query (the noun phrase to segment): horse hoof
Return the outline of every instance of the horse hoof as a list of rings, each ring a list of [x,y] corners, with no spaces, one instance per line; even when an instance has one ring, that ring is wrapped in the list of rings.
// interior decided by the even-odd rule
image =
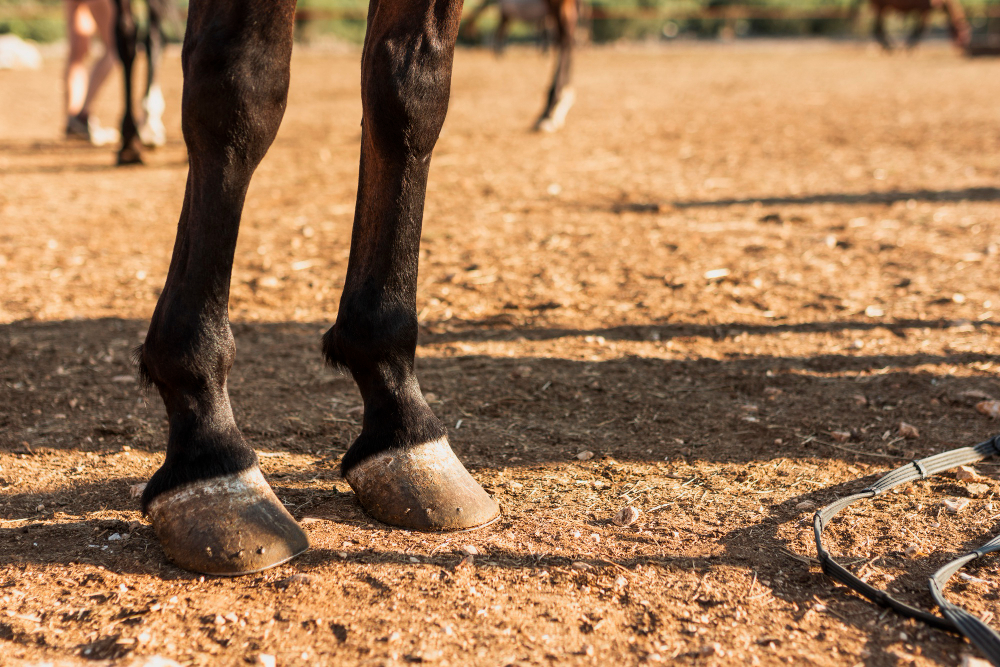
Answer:
[[[554,133],[561,129],[562,125],[561,123],[557,123],[554,119],[547,118],[538,121],[534,128],[536,132]]]
[[[567,87],[562,90],[558,102],[539,119],[535,126],[535,131],[551,133],[558,131],[565,125],[565,120],[569,111],[575,103],[575,91],[572,87]]]
[[[166,139],[165,130],[161,124],[158,126],[143,124],[138,129],[138,134],[141,142],[144,147],[152,149],[163,147],[166,143]]]
[[[467,530],[487,525],[500,517],[500,507],[471,476],[451,449],[446,437],[405,450],[391,450],[366,459],[349,470],[345,476],[362,506],[375,519],[392,526],[425,531],[446,531]]]
[[[118,154],[117,161],[117,165],[121,166],[137,164],[143,164],[142,156],[139,150],[129,147],[121,149]]]
[[[271,490],[257,467],[240,473],[189,483],[159,495],[150,502],[147,511],[165,553],[172,562],[183,569],[204,574],[232,576],[253,573],[284,563],[308,548],[308,538]]]

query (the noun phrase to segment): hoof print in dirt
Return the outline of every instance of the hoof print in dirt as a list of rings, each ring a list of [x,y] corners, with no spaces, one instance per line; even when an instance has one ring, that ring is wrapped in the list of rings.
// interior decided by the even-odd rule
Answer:
[[[307,536],[273,493],[259,469],[255,468],[236,474],[190,483],[157,496],[149,505],[149,516],[166,555],[177,566],[190,571],[206,574],[232,576],[257,572],[283,563],[309,548]]]
[[[381,522],[398,527],[426,531],[449,531],[474,529],[490,524],[500,516],[500,507],[471,476],[451,449],[446,439],[442,438],[407,450],[390,450],[367,459],[350,469],[345,476],[367,513]]]

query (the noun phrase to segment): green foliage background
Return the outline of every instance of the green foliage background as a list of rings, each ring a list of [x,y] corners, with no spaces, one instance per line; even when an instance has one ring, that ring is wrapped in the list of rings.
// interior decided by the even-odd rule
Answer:
[[[808,15],[841,11],[845,15],[855,3],[865,4],[865,0],[584,0],[599,17],[602,12],[613,16],[588,21],[592,40],[600,42],[622,39],[656,39],[672,34],[713,38],[719,34],[789,36],[807,36],[812,35],[845,36],[867,32],[870,15],[863,12],[861,21]],[[311,13],[311,20],[298,24],[298,37],[306,40],[330,35],[350,42],[361,42],[365,33],[366,0],[300,0],[298,8]],[[63,0],[0,0],[0,33],[11,33],[40,42],[61,40],[65,34]],[[781,10],[789,12],[789,18],[721,18],[698,14],[710,7],[757,10]],[[975,28],[982,30],[986,26],[985,14],[1000,15],[1000,0],[962,0]],[[490,33],[496,12],[486,12],[481,23],[484,33]],[[521,26],[513,32],[513,39],[526,38],[534,32],[531,27]],[[176,21],[168,28],[172,38],[179,39],[184,28]],[[467,0],[465,10],[470,12],[482,0]],[[141,18],[143,3],[137,0],[133,5]],[[178,7],[186,9],[187,0],[179,0]],[[943,17],[937,16],[935,26],[943,25]]]

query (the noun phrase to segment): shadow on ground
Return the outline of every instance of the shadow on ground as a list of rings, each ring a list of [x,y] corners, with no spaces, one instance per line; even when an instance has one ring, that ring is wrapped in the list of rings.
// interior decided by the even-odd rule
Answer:
[[[803,357],[743,354],[731,336],[867,330],[875,324],[852,321],[766,326],[731,323],[714,327],[681,324],[656,327],[661,342],[677,336],[698,336],[725,341],[725,358],[635,356],[627,350],[593,361],[543,356],[491,356],[454,352],[438,357],[418,351],[418,373],[435,412],[451,427],[454,446],[474,467],[568,461],[582,448],[625,459],[659,461],[679,456],[734,463],[790,456],[890,462],[937,451],[943,444],[979,442],[993,426],[973,409],[966,392],[997,393],[996,381],[989,373],[960,375],[946,369],[996,363],[1000,356],[979,352],[866,354],[854,349]],[[0,449],[19,453],[42,449],[88,451],[117,450],[123,445],[149,451],[161,450],[165,425],[156,392],[144,396],[134,381],[129,353],[142,338],[145,322],[110,319],[64,322],[21,322],[0,326],[0,404]],[[322,324],[242,324],[234,326],[239,354],[229,385],[239,424],[257,449],[315,454],[335,460],[360,431],[360,398],[350,378],[325,367],[318,351]],[[471,330],[422,336],[423,345],[479,340],[543,340],[599,335],[612,340],[648,340],[645,326],[580,331],[556,329]],[[881,325],[904,338],[912,330],[947,330],[948,322],[913,321]],[[902,419],[919,427],[918,440],[883,437]],[[823,435],[834,429],[852,432],[851,441],[838,446]]]

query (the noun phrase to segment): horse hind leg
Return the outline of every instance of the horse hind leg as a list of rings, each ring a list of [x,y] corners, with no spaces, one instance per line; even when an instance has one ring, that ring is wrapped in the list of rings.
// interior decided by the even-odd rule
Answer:
[[[131,9],[131,0],[116,0],[117,17],[115,23],[115,36],[118,53],[123,66],[124,84],[124,108],[121,126],[121,143],[117,158],[118,165],[142,164],[141,149],[132,99],[132,70],[136,54],[137,40],[137,29]]]
[[[917,46],[926,31],[928,15],[928,11],[919,11],[914,26],[907,39],[907,48],[911,50]]]
[[[163,0],[148,0],[149,26],[145,41],[147,60],[147,80],[146,91],[141,104],[143,116],[138,128],[139,137],[143,145],[150,148],[163,146],[166,142],[166,131],[162,118],[165,108],[165,101],[158,81],[162,58],[164,41],[163,22],[165,6]]]
[[[165,102],[159,83],[152,83],[141,103],[143,118],[138,128],[138,133],[143,146],[150,148],[163,147],[166,143],[166,130],[162,119],[165,108]]]
[[[501,6],[501,15],[493,39],[493,49],[496,56],[502,56],[507,46],[508,33],[510,18],[507,14],[503,13],[503,9]]]
[[[971,29],[963,9],[961,3],[956,0],[944,0],[944,6],[948,19],[948,23],[949,33],[955,45],[963,49],[968,47],[971,37]]]
[[[391,525],[430,531],[469,529],[487,524],[499,516],[499,507],[467,471],[451,449],[444,426],[432,412],[422,394],[413,368],[417,340],[416,281],[423,208],[431,156],[447,112],[455,41],[461,12],[461,0],[378,0],[378,11],[371,11],[362,60],[362,141],[358,196],[347,275],[336,322],[324,337],[324,352],[329,362],[350,371],[364,400],[363,429],[342,460],[342,471],[364,509],[374,518]]]
[[[873,30],[873,35],[876,40],[883,48],[887,52],[893,51],[893,46],[889,39],[885,29],[885,21],[886,7],[881,4],[877,4]]]
[[[535,131],[554,132],[563,127],[567,115],[575,101],[575,92],[570,85],[571,68],[577,18],[577,0],[550,0],[554,5],[558,43],[558,53],[557,62],[544,110],[534,126]]]
[[[234,420],[226,383],[236,352],[228,316],[229,287],[241,213],[251,177],[277,133],[287,98],[295,0],[256,0],[250,3],[221,0],[208,3],[191,3],[184,47],[184,84],[182,122],[191,164],[168,278],[155,308],[144,344],[138,352],[141,374],[158,389],[168,415],[168,440],[164,464],[152,475],[141,500],[168,558],[184,569],[210,574],[234,575],[258,571],[284,562],[308,548],[306,535],[279,501],[262,476],[255,452],[245,441]]]

